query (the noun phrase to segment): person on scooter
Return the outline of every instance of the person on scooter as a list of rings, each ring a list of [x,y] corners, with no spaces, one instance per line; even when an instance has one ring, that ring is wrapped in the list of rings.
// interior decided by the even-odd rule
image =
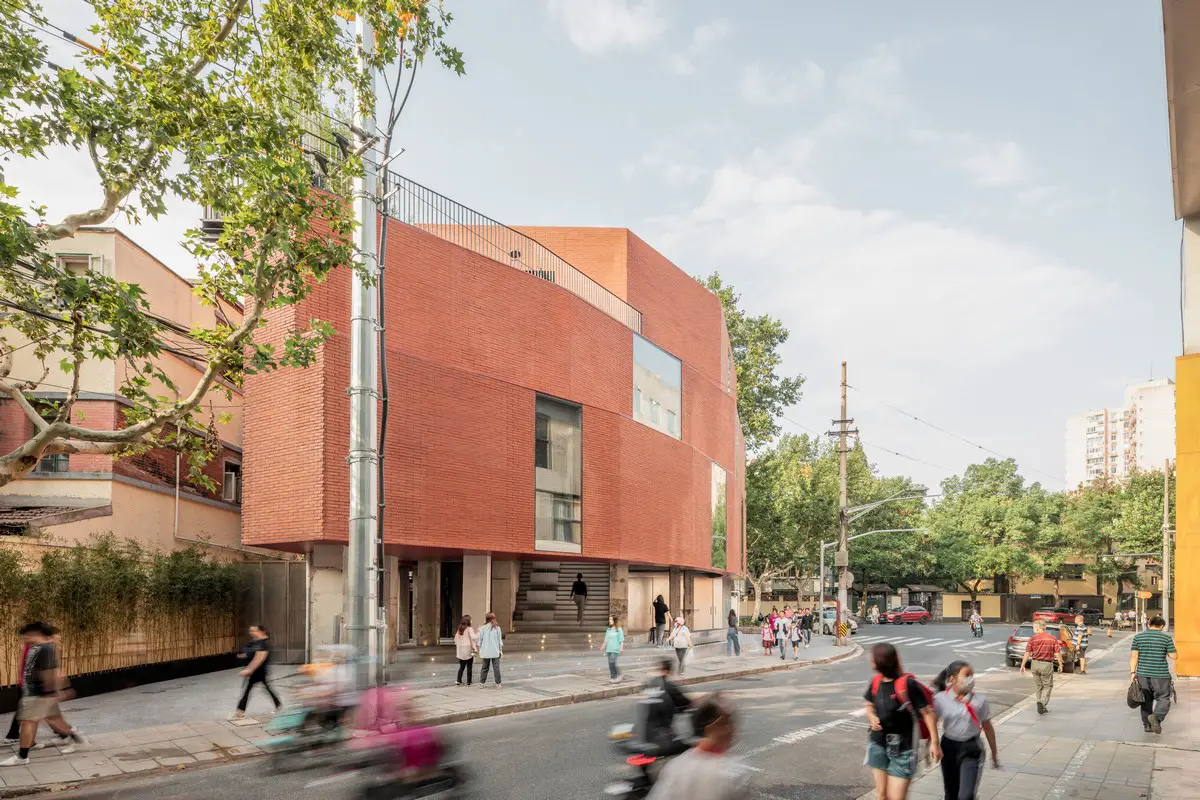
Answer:
[[[728,755],[735,739],[736,725],[733,712],[719,694],[715,693],[705,698],[694,712],[696,729],[702,732],[702,738],[698,744],[666,765],[649,795],[647,800],[732,800],[742,797],[748,782],[748,775]]]
[[[978,610],[979,609],[973,609],[970,618],[970,625],[972,633],[977,636],[982,636],[983,623],[983,619]]]
[[[676,734],[674,725],[675,715],[692,708],[692,702],[670,678],[673,662],[669,659],[662,659],[660,663],[659,674],[650,680],[646,689],[647,698],[658,701],[649,711],[646,721],[646,729],[643,733],[643,739],[657,747],[661,756],[682,752],[687,746]]]

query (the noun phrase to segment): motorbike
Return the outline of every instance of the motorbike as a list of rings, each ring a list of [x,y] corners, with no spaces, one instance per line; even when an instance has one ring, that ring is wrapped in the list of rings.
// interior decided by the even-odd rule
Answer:
[[[983,638],[983,627],[982,623],[978,622],[972,622],[971,625],[972,633],[975,638]]]
[[[640,721],[636,724],[624,724],[613,727],[608,737],[627,764],[636,771],[628,778],[610,784],[604,789],[605,796],[628,800],[641,800],[648,796],[661,769],[669,759],[693,747],[700,740],[693,729],[689,736],[679,736],[675,734],[670,713],[660,700],[648,698],[639,702],[637,716]],[[691,730],[690,719],[687,727]]]
[[[322,709],[310,706],[301,706],[278,713],[264,728],[271,737],[256,744],[268,753],[270,766],[273,771],[279,773],[290,772],[314,766],[313,756],[316,752],[331,749],[344,739],[343,731],[337,720]]]

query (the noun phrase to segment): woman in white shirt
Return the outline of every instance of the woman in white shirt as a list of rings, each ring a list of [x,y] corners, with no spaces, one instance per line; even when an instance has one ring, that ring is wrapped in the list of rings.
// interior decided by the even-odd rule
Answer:
[[[690,630],[686,624],[683,617],[676,617],[673,629],[668,640],[674,648],[677,655],[679,666],[679,674],[683,674],[685,658],[692,646],[692,640]]]
[[[982,776],[985,754],[982,740],[985,736],[995,768],[1000,767],[995,733],[990,714],[990,707],[986,697],[975,692],[973,667],[965,661],[955,661],[939,674],[934,683],[934,707],[942,729],[941,745],[943,756],[941,762],[945,797],[954,800],[976,800],[979,783]]]
[[[473,663],[474,655],[479,646],[479,636],[472,626],[470,615],[463,615],[454,638],[456,653],[459,663],[457,679],[457,685],[462,686],[464,670],[466,674],[466,685],[471,686],[473,677]]]

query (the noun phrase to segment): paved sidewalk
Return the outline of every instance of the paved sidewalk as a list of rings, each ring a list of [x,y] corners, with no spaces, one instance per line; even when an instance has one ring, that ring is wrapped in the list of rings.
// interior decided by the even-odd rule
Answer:
[[[1032,696],[996,719],[1002,769],[987,767],[981,785],[979,800],[1049,800],[1053,798],[1081,798],[1087,800],[1193,800],[1200,797],[1200,680],[1177,680],[1178,703],[1172,706],[1161,736],[1143,731],[1138,711],[1129,709],[1124,700],[1128,686],[1128,641],[1116,645],[1103,659],[1089,658],[1090,674],[1058,676],[1047,715],[1038,716]],[[936,767],[912,784],[910,800],[940,800],[944,796],[940,771]]]
[[[77,785],[89,780],[160,769],[186,769],[203,764],[262,754],[255,743],[264,739],[263,724],[270,716],[270,704],[263,693],[253,698],[246,720],[235,722],[224,719],[240,694],[237,670],[175,680],[72,701],[63,705],[65,716],[92,737],[89,747],[64,757],[54,747],[32,752],[30,766],[0,768],[0,797]],[[400,682],[411,687],[417,707],[432,723],[441,724],[638,693],[653,670],[653,663],[673,652],[644,647],[626,651],[624,681],[611,684],[603,655],[567,655],[552,673],[553,663],[523,664],[516,654],[503,659],[504,687],[453,686],[454,672],[446,664],[432,665],[427,672],[413,669],[411,679]],[[836,648],[829,637],[817,637],[798,662],[763,656],[760,646],[744,647],[742,657],[726,658],[723,646],[700,648],[677,682],[686,685],[845,659],[861,653],[860,647]],[[300,679],[294,675],[273,681],[285,698]],[[149,720],[159,724],[144,728]]]

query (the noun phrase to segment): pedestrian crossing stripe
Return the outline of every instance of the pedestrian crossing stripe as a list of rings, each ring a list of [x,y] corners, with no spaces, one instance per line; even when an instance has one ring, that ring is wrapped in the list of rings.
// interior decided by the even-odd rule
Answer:
[[[854,641],[862,644],[889,643],[895,645],[938,647],[952,646],[956,650],[971,650],[978,652],[1004,649],[1007,643],[1005,640],[988,642],[980,640],[971,639],[966,641],[956,638],[948,638],[928,639],[923,637],[901,636],[869,636],[867,637],[855,637]]]

